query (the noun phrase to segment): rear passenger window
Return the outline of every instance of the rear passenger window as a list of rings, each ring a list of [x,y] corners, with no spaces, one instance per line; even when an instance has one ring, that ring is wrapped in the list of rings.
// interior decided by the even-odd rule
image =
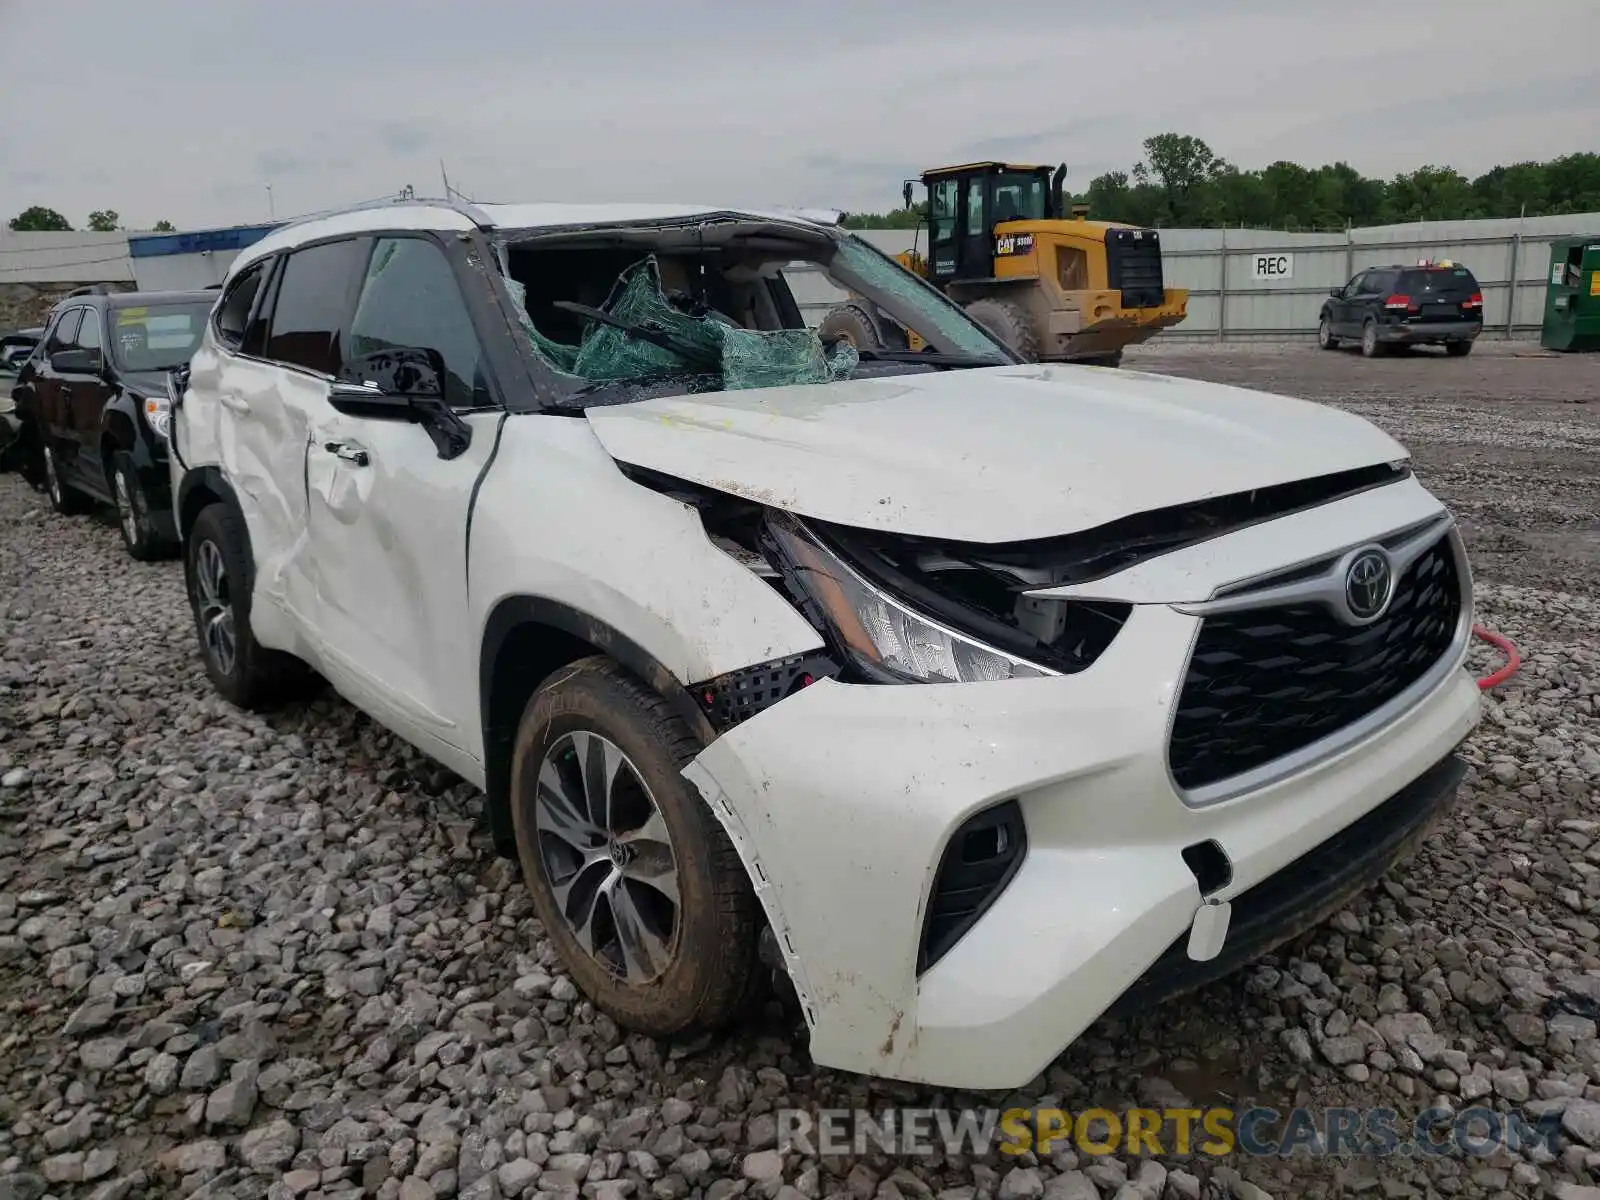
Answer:
[[[376,244],[351,324],[347,359],[386,349],[419,348],[440,352],[446,368],[445,401],[457,409],[493,404],[482,374],[480,344],[453,271],[441,247],[427,238],[381,238]]]
[[[250,267],[232,283],[217,310],[214,326],[219,339],[231,349],[242,349],[248,318],[264,277],[267,264],[266,260]]]
[[[265,357],[330,376],[336,375],[342,364],[353,286],[370,244],[366,239],[352,239],[315,246],[290,254],[284,264],[269,325]]]

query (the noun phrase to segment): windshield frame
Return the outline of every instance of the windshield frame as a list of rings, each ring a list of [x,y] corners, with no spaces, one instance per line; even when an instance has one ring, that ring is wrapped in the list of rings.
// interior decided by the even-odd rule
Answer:
[[[753,213],[709,211],[696,217],[576,226],[496,230],[491,240],[492,259],[499,269],[489,269],[493,296],[506,320],[506,330],[533,383],[532,396],[527,403],[508,402],[510,410],[573,414],[596,404],[631,403],[663,394],[680,395],[669,380],[578,384],[542,356],[525,336],[513,290],[520,285],[509,279],[509,251],[616,237],[623,243],[635,245],[641,258],[670,246],[652,246],[652,239],[699,234],[698,247],[708,251],[740,236],[793,238],[793,262],[809,261],[821,269],[834,283],[858,292],[889,315],[921,333],[931,350],[964,357],[983,357],[986,361],[957,369],[1024,365],[1026,361],[921,275],[907,269],[890,254],[842,227]],[[836,265],[840,252],[854,254],[875,279]],[[643,392],[630,400],[605,400],[591,394],[614,387]],[[890,293],[878,284],[891,279],[902,287]],[[913,373],[930,368],[910,363],[904,373]],[[802,328],[816,329],[802,314]]]
[[[206,298],[153,300],[107,307],[107,354],[117,370],[129,373],[159,373],[187,364],[201,344],[215,300],[214,295]],[[177,361],[156,365],[129,363],[117,332],[123,321],[123,315],[130,312],[144,313],[148,316],[167,316],[190,311],[195,319],[195,338],[188,351]]]

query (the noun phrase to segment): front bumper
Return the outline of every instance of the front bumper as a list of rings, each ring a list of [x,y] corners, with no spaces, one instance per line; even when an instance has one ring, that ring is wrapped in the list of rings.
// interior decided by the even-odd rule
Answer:
[[[1227,970],[1263,929],[1274,937],[1322,914],[1275,906],[1266,925],[1251,920],[1247,894],[1395,797],[1446,759],[1478,719],[1479,690],[1458,663],[1402,716],[1329,759],[1234,799],[1198,808],[1183,803],[1167,772],[1166,742],[1176,684],[1172,666],[1186,660],[1198,620],[1163,605],[1137,606],[1120,636],[1093,667],[1077,675],[982,684],[875,686],[821,680],[712,742],[685,771],[727,826],[756,885],[811,1027],[811,1055],[819,1065],[951,1087],[998,1090],[1024,1085],[1126,993],[1135,1001],[1167,991],[1165,958],[1187,938],[1203,897],[1183,850],[1210,839],[1226,856],[1232,876],[1210,899],[1240,902],[1239,927],[1223,944]],[[1026,822],[1028,849],[1019,869],[973,928],[919,979],[916,959],[935,869],[950,834],[971,814],[1016,797]],[[1388,864],[1380,856],[1357,863],[1321,901],[1340,899]]]
[[[1482,322],[1477,320],[1455,320],[1451,321],[1420,321],[1378,325],[1378,337],[1381,342],[1398,344],[1453,341],[1469,341],[1475,339],[1482,331]]]

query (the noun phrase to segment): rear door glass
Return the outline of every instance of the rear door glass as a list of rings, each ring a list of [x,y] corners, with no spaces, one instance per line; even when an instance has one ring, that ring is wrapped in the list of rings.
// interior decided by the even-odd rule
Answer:
[[[1466,298],[1478,290],[1477,282],[1471,272],[1464,268],[1433,268],[1429,269],[1409,269],[1401,273],[1398,291],[1406,295],[1415,297]]]

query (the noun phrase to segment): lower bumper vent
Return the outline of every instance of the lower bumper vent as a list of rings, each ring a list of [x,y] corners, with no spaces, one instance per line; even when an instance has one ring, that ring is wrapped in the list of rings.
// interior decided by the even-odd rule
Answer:
[[[940,862],[928,908],[918,955],[919,976],[944,956],[973,926],[1005,888],[1022,863],[1026,848],[1026,832],[1019,803],[1009,800],[970,817],[951,837]]]

